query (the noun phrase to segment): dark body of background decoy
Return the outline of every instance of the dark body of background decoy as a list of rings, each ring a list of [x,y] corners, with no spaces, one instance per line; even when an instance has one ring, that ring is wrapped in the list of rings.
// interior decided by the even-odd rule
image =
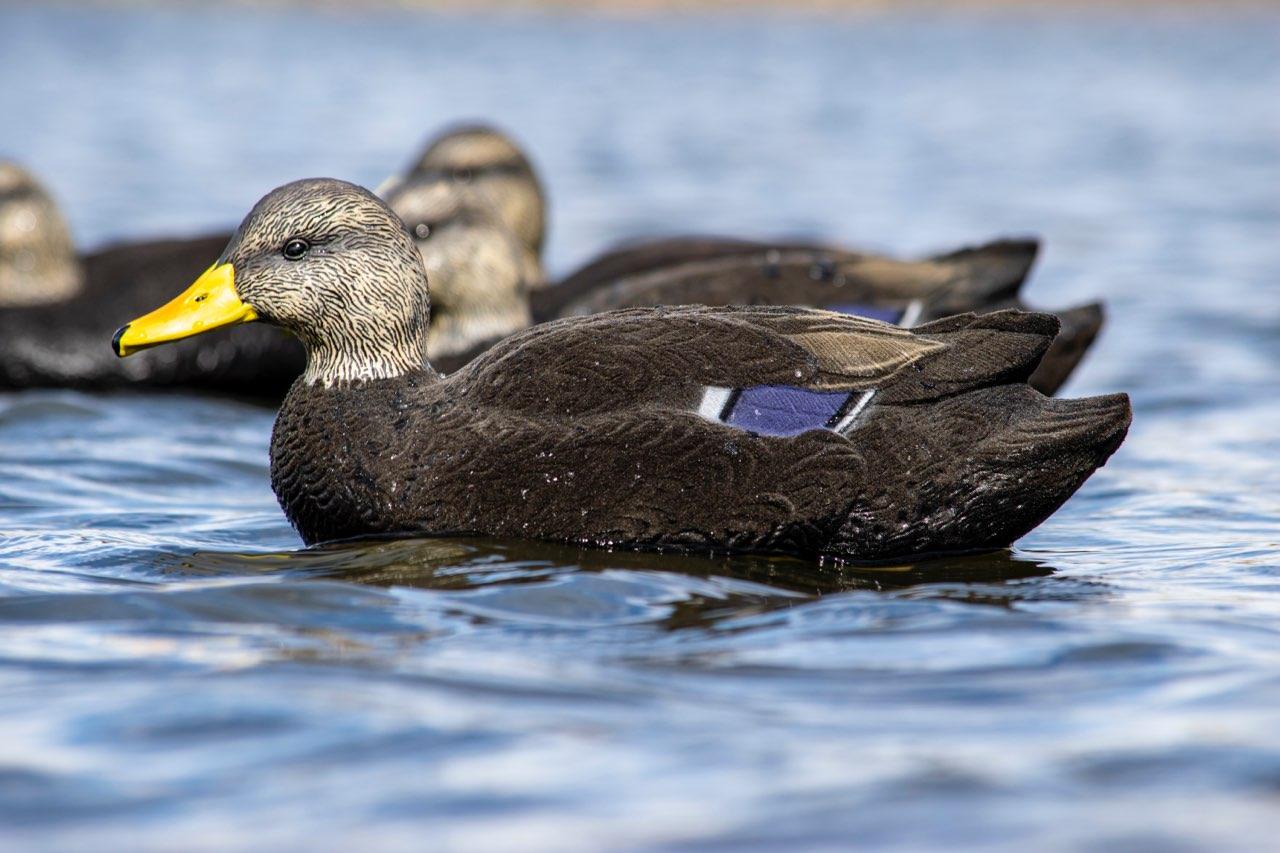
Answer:
[[[0,399],[0,719],[6,728],[0,831],[8,845],[171,847],[175,838],[254,847],[346,842],[574,848],[630,844],[959,845],[1025,850],[1047,837],[1068,845],[1259,847],[1272,841],[1280,772],[1277,550],[1280,282],[1280,171],[1274,141],[1280,19],[1273,13],[1012,14],[799,22],[784,18],[636,21],[194,10],[25,9],[0,9],[0,148],[50,181],[81,242],[227,228],[268,188],[301,175],[334,174],[375,185],[437,122],[490,115],[536,151],[552,195],[551,268],[560,273],[603,243],[640,232],[821,233],[912,254],[1032,230],[1047,240],[1030,292],[1044,306],[1107,298],[1110,324],[1067,393],[1131,392],[1136,410],[1131,438],[1078,496],[1013,552],[870,576],[774,560],[686,560],[512,543],[400,543],[300,554],[266,484],[269,412],[219,399],[39,392]]]
[[[122,364],[112,351],[100,347],[104,331],[173,298],[174,281],[194,280],[224,249],[231,235],[224,233],[187,237],[124,240],[79,253],[78,260],[82,274],[82,289],[65,300],[32,306],[0,308],[0,350],[9,360],[0,369],[0,389],[62,387],[92,390],[131,388],[154,391],[175,389],[228,395],[271,405],[276,404],[305,366],[305,356],[298,342],[278,330],[260,326],[247,336],[235,337],[224,331],[211,332],[208,340],[175,346],[173,352],[153,351],[143,354],[137,366]]]

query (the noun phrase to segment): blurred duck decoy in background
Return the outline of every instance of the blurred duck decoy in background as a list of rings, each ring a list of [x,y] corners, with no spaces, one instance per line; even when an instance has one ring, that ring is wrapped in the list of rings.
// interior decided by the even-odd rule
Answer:
[[[347,182],[314,178],[275,189],[256,205],[217,260],[184,294],[120,329],[111,343],[120,356],[224,326],[259,320],[284,327],[305,343],[309,363],[277,415],[271,446],[272,485],[288,518],[307,543],[379,534],[470,534],[689,551],[756,551],[857,561],[1005,547],[1055,511],[1121,444],[1131,417],[1125,394],[1067,401],[1043,396],[1025,384],[1059,329],[1053,316],[1012,311],[958,315],[911,330],[837,313],[788,306],[639,308],[558,320],[512,334],[452,376],[442,377],[427,364],[431,304],[421,256],[398,216],[378,197]]]
[[[198,275],[226,244],[230,235],[124,243],[77,255],[66,223],[48,192],[27,172],[13,163],[0,164],[0,390],[45,387],[104,389],[138,386],[189,388],[278,401],[302,370],[305,360],[301,344],[275,329],[261,328],[244,337],[220,333],[146,355],[133,364],[114,358],[101,343],[104,332],[162,300],[178,283]]]
[[[512,139],[495,128],[471,124],[435,137],[403,176],[384,182],[381,192],[418,240],[432,277],[440,271],[431,265],[433,233],[448,224],[442,217],[452,204],[465,205],[474,219],[486,203],[500,222],[524,242],[528,256],[519,263],[530,270],[523,289],[529,295],[528,319],[512,304],[507,311],[507,334],[528,323],[619,308],[687,304],[726,305],[791,305],[820,307],[911,327],[959,312],[1025,308],[1018,293],[1037,257],[1038,241],[1030,239],[1001,240],[916,261],[898,259],[803,241],[764,241],[708,236],[663,238],[640,241],[609,250],[555,284],[547,284],[539,263],[546,228],[545,194],[531,162]],[[1063,328],[1031,381],[1038,390],[1052,394],[1066,381],[1098,334],[1104,319],[1102,305],[1094,303],[1056,312]],[[456,332],[433,352],[447,371],[495,341],[492,305],[469,338],[464,332],[468,317],[451,304],[465,293],[459,287],[436,301],[453,318]],[[452,185],[461,198],[451,202],[441,185]],[[484,277],[471,277],[470,288],[491,286]],[[492,302],[472,292],[470,304]]]
[[[428,179],[393,188],[382,196],[405,223],[421,253],[432,291],[432,331],[429,355],[438,368],[450,373],[464,365],[470,358],[511,332],[526,328],[534,322],[530,298],[533,291],[540,288],[540,265],[534,252],[503,224],[500,213],[469,186],[458,186],[450,180]]]
[[[0,161],[0,308],[24,307],[66,300],[80,291],[83,283],[82,271],[77,259],[70,231],[52,199],[28,172],[15,163]]]
[[[1016,294],[1035,260],[1037,243],[1011,239],[915,262],[797,242],[764,242],[711,237],[657,239],[608,252],[553,286],[546,286],[539,255],[544,238],[546,196],[530,161],[508,137],[490,128],[470,126],[438,136],[403,176],[384,182],[383,194],[415,237],[432,281],[435,298],[431,357],[439,368],[450,373],[507,334],[535,323],[616,308],[684,304],[792,304],[826,308],[911,326],[956,313],[1022,306]],[[303,356],[299,344],[270,330],[202,338],[122,364],[96,345],[102,333],[141,311],[179,281],[191,279],[232,235],[122,243],[76,257],[66,225],[52,200],[34,180],[15,166],[5,166],[13,190],[0,193],[0,328],[7,357],[0,361],[0,389],[58,386],[97,389],[145,386],[224,392],[275,403],[302,370]],[[1103,323],[1100,305],[1061,311],[1063,329],[1032,379],[1033,387],[1052,394],[1074,369]]]
[[[123,362],[102,347],[102,336],[163,299],[179,283],[196,277],[233,237],[229,232],[192,238],[123,242],[78,255],[66,221],[51,196],[35,177],[15,163],[0,161],[0,349],[0,390],[51,387],[106,390],[136,387],[167,388],[226,393],[275,405],[304,368],[304,351],[297,341],[275,329],[255,328],[249,334],[204,336]],[[506,292],[541,277],[536,256],[495,220],[490,205],[513,186],[521,193],[538,183],[530,171],[516,182],[509,181],[504,160],[495,173],[491,162],[478,193],[460,175],[461,164],[476,162],[473,150],[457,152],[456,163],[432,179],[420,178],[413,191],[400,194],[404,214],[418,222],[418,233],[426,240],[424,220],[448,215],[456,228],[431,242],[436,253],[424,258],[437,285],[438,303],[432,322],[441,328],[433,338],[433,354],[451,371],[466,362],[448,353],[470,351],[475,340],[490,340],[531,323],[528,298]],[[518,201],[508,204],[511,215],[533,222],[542,207]],[[493,161],[496,149],[482,146],[477,151]],[[438,145],[447,154],[456,150],[444,137]],[[518,268],[502,269],[509,256],[518,258]],[[526,230],[525,239],[540,239]]]
[[[409,193],[395,191],[412,182],[420,191],[442,186],[452,187],[467,200],[481,199],[496,211],[500,221],[530,249],[535,259],[540,257],[544,249],[547,203],[542,184],[530,160],[513,139],[492,127],[478,124],[466,124],[449,129],[432,138],[421,153],[402,174],[390,177],[377,188],[377,194],[386,200],[393,193],[402,198],[411,197]],[[404,219],[406,214],[396,211]]]

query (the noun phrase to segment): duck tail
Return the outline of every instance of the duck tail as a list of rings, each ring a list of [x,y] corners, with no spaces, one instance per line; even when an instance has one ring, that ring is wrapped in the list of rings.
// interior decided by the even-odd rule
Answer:
[[[1006,548],[1059,509],[1118,448],[1126,436],[1132,416],[1129,398],[1124,393],[1068,401],[1046,397],[1024,384],[981,388],[922,408],[913,406],[884,412],[882,425],[863,439],[873,450],[869,481],[892,484],[890,499],[854,508],[831,543],[830,553],[878,561],[925,551],[970,551]],[[905,526],[895,508],[903,503],[916,508],[912,524]]]
[[[1061,323],[1061,330],[1055,339],[1029,381],[1032,386],[1046,395],[1055,394],[1077,367],[1096,339],[1105,321],[1105,309],[1103,303],[1095,302],[1055,312]]]
[[[931,261],[955,268],[955,286],[964,290],[975,307],[1014,298],[1027,278],[1039,254],[1040,242],[1037,238],[1004,238],[980,245],[965,248],[931,257]]]
[[[1067,399],[1049,398],[1042,395],[1027,397],[1022,416],[1014,419],[994,438],[1000,442],[999,454],[1008,461],[1020,463],[1042,460],[1052,461],[1064,454],[1083,452],[1090,456],[1092,467],[1100,466],[1119,447],[1133,419],[1128,394],[1118,393],[1085,398]]]
[[[1077,399],[1059,399],[1045,397],[1023,385],[1012,396],[1014,415],[999,429],[974,446],[975,465],[970,475],[978,490],[987,494],[976,499],[992,514],[986,520],[985,542],[994,547],[1004,547],[1032,530],[1060,508],[1118,448],[1126,436],[1132,420],[1131,402],[1125,393]],[[983,541],[981,531],[975,541]]]

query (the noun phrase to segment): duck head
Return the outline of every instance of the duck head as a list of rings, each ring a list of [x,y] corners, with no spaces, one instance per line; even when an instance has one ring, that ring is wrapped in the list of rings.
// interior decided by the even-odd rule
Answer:
[[[61,301],[74,295],[81,287],[82,275],[69,229],[51,196],[29,172],[12,162],[0,161],[0,307],[16,307]]]
[[[392,178],[378,189],[384,197],[401,183],[416,179],[420,181],[438,181],[483,198],[497,211],[501,222],[527,246],[536,258],[541,255],[545,238],[546,199],[542,186],[529,159],[513,139],[495,128],[483,125],[467,125],[455,128],[435,137],[401,177]]]
[[[384,194],[385,201],[405,223],[423,259],[432,291],[430,358],[462,355],[477,345],[525,328],[532,322],[527,289],[538,281],[540,270],[530,250],[502,224],[501,217],[487,200],[436,178],[410,178]]]
[[[122,357],[146,348],[234,324],[261,320],[284,328],[303,341],[309,360],[301,381],[328,385],[391,377],[428,368],[427,356],[430,297],[421,256],[402,222],[381,199],[359,186],[333,179],[309,179],[283,185],[260,200],[241,225],[219,259],[193,285],[169,303],[119,329],[113,340],[113,349]]]

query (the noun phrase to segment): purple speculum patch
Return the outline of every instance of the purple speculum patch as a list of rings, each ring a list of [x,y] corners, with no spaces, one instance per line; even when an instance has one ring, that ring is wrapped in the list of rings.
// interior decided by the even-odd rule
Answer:
[[[807,431],[835,427],[853,394],[848,391],[817,391],[786,385],[762,385],[743,389],[730,399],[722,416],[726,424],[755,433],[774,436],[793,436]]]

